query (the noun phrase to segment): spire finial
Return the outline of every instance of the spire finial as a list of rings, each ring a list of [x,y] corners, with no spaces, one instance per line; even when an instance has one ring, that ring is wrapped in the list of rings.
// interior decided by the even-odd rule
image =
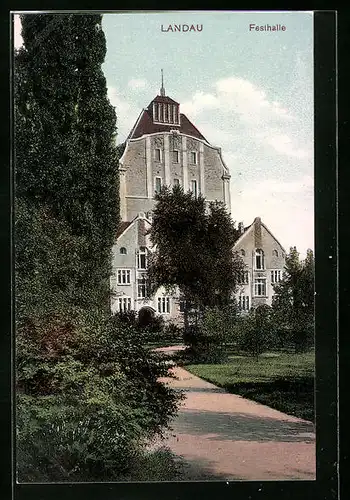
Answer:
[[[161,87],[160,92],[161,96],[165,96],[164,82],[163,79],[163,69],[161,69]]]

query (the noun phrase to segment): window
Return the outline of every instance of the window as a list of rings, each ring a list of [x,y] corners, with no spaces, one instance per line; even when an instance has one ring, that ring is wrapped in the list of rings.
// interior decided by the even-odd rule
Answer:
[[[179,310],[180,312],[184,312],[185,310],[185,302],[184,300],[180,300],[179,305]]]
[[[264,278],[257,278],[256,280],[255,278],[254,289],[255,296],[266,296],[266,279]]]
[[[197,152],[190,152],[190,163],[195,164],[197,164]]]
[[[155,161],[156,161],[160,162],[161,160],[161,149],[159,148],[155,148]]]
[[[178,178],[175,178],[173,182],[174,187],[175,186],[179,186],[180,183]]]
[[[138,268],[141,269],[147,269],[147,251],[146,247],[140,247],[138,254]]]
[[[162,184],[162,180],[161,177],[156,177],[155,180],[155,192],[158,193],[161,191]]]
[[[271,283],[276,283],[280,281],[281,281],[281,270],[274,270],[272,271],[271,272]]]
[[[272,253],[274,255],[272,256],[278,257],[278,252],[275,248]]]
[[[127,251],[125,247],[121,247],[120,250],[120,254],[126,255],[127,253]]]
[[[245,311],[249,310],[249,296],[240,295],[239,298],[239,309]]]
[[[155,103],[154,105],[155,117],[155,121],[159,121],[159,105]]]
[[[173,107],[170,105],[168,105],[169,111],[169,122],[172,123],[173,123]]]
[[[162,104],[158,104],[158,113],[157,120],[161,122],[162,120],[163,122],[163,111]]]
[[[194,197],[197,197],[197,182],[196,180],[192,180],[191,183],[191,190],[194,195]]]
[[[179,152],[178,150],[174,150],[173,153],[173,162],[175,163],[179,163]]]
[[[123,285],[130,284],[131,280],[131,271],[129,270],[123,269],[117,271],[117,284],[119,285]]]
[[[168,122],[168,106],[166,105],[164,105],[164,109],[165,107],[164,112],[165,110],[164,117],[164,121]]]
[[[138,280],[138,298],[145,298],[146,296],[146,278],[145,276],[141,276]]]
[[[249,273],[248,271],[244,271],[240,273],[238,277],[238,284],[248,284],[249,282]]]
[[[263,250],[259,249],[257,249],[255,253],[255,257],[256,269],[264,269],[264,254]]]
[[[123,312],[130,311],[131,309],[131,298],[129,297],[119,297],[118,300],[118,308],[119,312]]]
[[[241,249],[240,254],[241,252],[241,256],[245,256],[246,254],[245,250],[243,249]]]
[[[170,313],[170,298],[168,297],[158,297],[158,312],[161,313]]]

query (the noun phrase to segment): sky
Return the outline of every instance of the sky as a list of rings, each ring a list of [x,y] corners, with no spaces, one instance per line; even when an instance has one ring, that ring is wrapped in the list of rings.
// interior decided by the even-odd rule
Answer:
[[[234,220],[249,225],[258,215],[288,252],[290,246],[296,246],[303,259],[308,248],[314,249],[314,195],[313,96],[313,14],[309,12],[167,12],[129,12],[104,14],[102,25],[106,37],[107,52],[103,69],[107,82],[109,99],[116,109],[118,130],[118,144],[124,141],[142,109],[146,107],[159,92],[161,84],[160,75],[163,68],[166,94],[180,103],[180,111],[190,119],[212,145],[221,147],[223,158],[231,173],[231,213]],[[201,31],[171,32],[168,27],[173,24],[203,26]],[[258,31],[250,28],[250,24],[286,26],[284,31]],[[20,24],[15,20],[15,46],[21,45]]]

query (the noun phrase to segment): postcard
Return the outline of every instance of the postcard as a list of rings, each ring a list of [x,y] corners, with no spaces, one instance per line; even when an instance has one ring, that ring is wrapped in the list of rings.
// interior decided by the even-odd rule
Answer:
[[[314,11],[158,11],[84,12],[54,11],[39,13],[14,13],[14,181],[15,321],[16,483],[91,483],[316,481],[315,373],[315,131]]]

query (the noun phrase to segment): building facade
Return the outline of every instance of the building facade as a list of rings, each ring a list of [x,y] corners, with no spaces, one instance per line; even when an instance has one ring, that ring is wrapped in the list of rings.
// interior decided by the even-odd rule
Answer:
[[[177,296],[167,294],[160,288],[151,300],[145,299],[145,274],[147,270],[147,255],[152,250],[146,233],[151,224],[155,193],[165,186],[181,185],[185,191],[191,190],[196,197],[200,193],[209,201],[223,201],[229,212],[231,208],[230,191],[230,171],[224,162],[220,148],[212,145],[184,114],[180,112],[180,104],[165,94],[163,83],[160,92],[140,114],[127,139],[121,148],[123,151],[119,161],[120,187],[120,208],[122,222],[116,236],[116,243],[113,248],[113,270],[111,280],[112,297],[111,302],[111,312],[148,309],[173,321],[181,320],[180,304]]]
[[[229,170],[223,160],[220,148],[211,145],[201,133],[184,114],[180,113],[180,105],[165,94],[163,85],[160,94],[153,99],[146,109],[142,110],[126,141],[124,150],[119,162],[120,182],[120,203],[121,217],[123,221],[131,221],[141,212],[149,213],[154,205],[154,195],[163,186],[181,185],[185,191],[192,190],[196,195],[200,193],[209,201],[219,200],[225,203],[229,212],[231,207],[230,194],[230,177]]]
[[[122,146],[123,152],[119,162],[121,223],[113,250],[113,271],[111,279],[112,298],[111,303],[112,312],[132,310],[139,312],[146,309],[175,322],[181,322],[182,314],[178,295],[170,295],[160,288],[152,299],[146,299],[145,277],[147,272],[147,258],[152,249],[147,232],[152,223],[152,210],[154,206],[154,195],[165,185],[169,187],[180,184],[185,191],[191,190],[195,195],[201,194],[209,201],[223,201],[229,213],[231,212],[230,185],[230,175],[219,147],[212,146],[202,134],[180,110],[180,104],[167,96],[162,82],[161,91],[140,114],[126,141]],[[238,304],[243,312],[261,303],[272,304],[273,284],[281,279],[284,266],[285,251],[258,216],[247,229],[240,223],[242,233],[233,250],[239,253],[246,265],[237,296]]]
[[[150,299],[146,297],[146,276],[148,265],[148,257],[152,249],[151,243],[147,233],[151,226],[151,221],[146,217],[144,212],[140,212],[132,221],[126,221],[122,222],[118,231],[115,245],[112,250],[112,261],[113,271],[111,279],[111,286],[112,292],[111,307],[112,313],[133,310],[139,313],[142,309],[148,311],[152,314],[159,314],[163,316],[165,320],[170,319],[175,322],[181,322],[182,316],[178,294],[168,294],[163,287],[159,288],[154,296]]]
[[[283,278],[283,272],[285,264],[285,257],[286,253],[283,247],[273,235],[266,225],[262,223],[260,217],[256,217],[251,225],[245,228],[241,223],[239,228],[242,234],[237,241],[234,247],[234,251],[238,253],[245,263],[246,269],[243,274],[236,297],[241,311],[247,311],[251,308],[263,304],[271,305],[274,292],[273,286]]]

